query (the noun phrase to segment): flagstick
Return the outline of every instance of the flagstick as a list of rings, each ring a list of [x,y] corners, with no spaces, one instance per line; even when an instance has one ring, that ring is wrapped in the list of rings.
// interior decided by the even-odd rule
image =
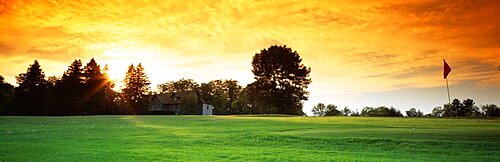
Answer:
[[[449,90],[448,81],[446,77],[447,92],[448,92],[449,103],[451,106],[451,100]]]

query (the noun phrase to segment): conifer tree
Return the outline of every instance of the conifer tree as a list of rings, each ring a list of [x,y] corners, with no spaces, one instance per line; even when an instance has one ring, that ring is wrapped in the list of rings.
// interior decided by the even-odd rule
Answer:
[[[46,79],[45,80],[45,75],[36,59],[33,64],[28,68],[26,73],[20,73],[16,78],[17,83],[19,86],[15,88],[15,94],[13,100],[14,104],[12,112],[13,115],[46,115],[45,109],[46,110],[48,95],[48,83]]]
[[[85,90],[83,98],[85,102],[85,107],[89,114],[103,114],[105,110],[105,87],[107,83],[107,79],[105,77],[101,72],[100,66],[96,62],[93,57],[88,64],[84,67],[85,85]]]
[[[83,100],[84,89],[85,83],[82,65],[81,60],[74,60],[72,63],[64,73],[60,81],[56,83],[55,88],[54,98],[58,98],[58,102],[56,104],[57,109],[56,113],[60,115],[77,115],[88,114],[84,109]]]
[[[104,111],[105,114],[116,114],[118,113],[116,109],[117,105],[115,102],[117,97],[117,94],[113,89],[115,86],[114,82],[110,79],[109,74],[108,76],[109,69],[108,65],[105,65],[103,69],[103,74],[104,78],[106,81],[106,83],[103,88],[104,88],[105,95],[104,102],[105,102],[104,105],[105,106]]]
[[[144,71],[143,65],[139,63],[135,68],[133,64],[129,66],[129,68],[126,74],[126,78],[124,80],[125,86],[122,90],[122,97],[125,104],[124,106],[127,108],[127,112],[130,113],[139,114],[146,113],[148,99],[146,96],[149,91],[149,87],[150,83],[147,76]]]

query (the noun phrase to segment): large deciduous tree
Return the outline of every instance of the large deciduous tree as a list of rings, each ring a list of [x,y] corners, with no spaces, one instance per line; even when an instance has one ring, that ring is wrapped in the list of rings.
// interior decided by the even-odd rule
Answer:
[[[158,88],[161,93],[167,93],[178,92],[187,91],[196,90],[201,86],[192,79],[185,79],[183,78],[177,81],[171,81],[158,85]]]
[[[214,106],[214,114],[239,114],[244,113],[244,110],[237,106],[233,107],[233,103],[238,99],[238,94],[241,90],[242,86],[238,85],[238,81],[232,80],[214,80],[207,83],[202,83],[199,89],[201,93],[201,98],[206,102]]]
[[[341,111],[338,110],[336,105],[330,104],[329,103],[326,107],[325,116],[338,116],[342,115]]]
[[[349,116],[352,112],[346,105],[344,108],[344,109],[341,110],[342,115],[345,116]]]
[[[285,46],[280,46],[274,45],[266,49],[261,50],[261,52],[254,55],[252,63],[253,69],[252,71],[255,76],[255,80],[252,84],[255,88],[259,97],[252,99],[261,101],[265,105],[260,105],[263,109],[267,109],[267,113],[289,114],[298,115],[303,115],[302,107],[303,107],[302,101],[309,99],[307,89],[312,80],[308,77],[311,69],[302,64],[302,60],[297,52]]]
[[[500,117],[500,109],[497,105],[493,104],[485,104],[487,105],[483,105],[481,109],[483,110],[485,116],[488,117]]]
[[[483,115],[479,112],[479,109],[476,105],[475,107],[475,102],[471,99],[467,99],[462,101],[461,103],[459,99],[455,99],[450,103],[452,104],[445,104],[443,109],[444,111],[443,117],[444,116],[451,117],[455,117],[474,116],[479,116]]]
[[[312,111],[314,116],[338,116],[342,115],[342,112],[338,110],[336,105],[330,104],[326,105],[322,103],[318,103],[317,105],[313,107]]]
[[[317,105],[313,107],[312,111],[314,116],[325,116],[326,108],[326,106],[322,103],[318,103]]]
[[[360,114],[361,116],[380,117],[401,117],[403,116],[400,111],[392,107],[389,108],[385,106],[376,107],[376,108],[367,106],[363,108]]]
[[[431,116],[438,117],[444,116],[443,115],[444,111],[442,107],[440,106],[433,108],[432,113],[431,111]]]
[[[422,117],[423,115],[423,111],[422,113],[419,109],[418,112],[416,108],[411,108],[407,111],[406,112],[407,116],[410,117]]]

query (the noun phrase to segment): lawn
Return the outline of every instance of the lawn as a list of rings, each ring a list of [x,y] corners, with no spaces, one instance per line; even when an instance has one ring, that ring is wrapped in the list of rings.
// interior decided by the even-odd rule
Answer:
[[[224,161],[228,160],[247,161],[500,161],[500,119],[451,119],[405,118],[345,117],[306,117],[274,116],[248,116],[84,116],[62,117],[20,117],[0,116],[0,161],[153,161]]]

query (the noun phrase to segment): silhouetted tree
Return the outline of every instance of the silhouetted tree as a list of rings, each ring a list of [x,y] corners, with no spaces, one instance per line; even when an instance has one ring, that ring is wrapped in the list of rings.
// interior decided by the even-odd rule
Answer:
[[[500,109],[497,105],[493,104],[485,104],[487,105],[483,105],[481,108],[484,113],[485,116],[488,117],[500,117]]]
[[[459,99],[454,99],[451,104],[446,104],[443,106],[444,114],[443,116],[451,117],[455,117],[459,116],[459,112],[460,112],[463,106]]]
[[[367,106],[363,108],[360,114],[360,116],[373,116],[377,113],[375,112],[373,107],[372,107]]]
[[[125,86],[122,90],[122,96],[124,104],[127,109],[127,113],[138,114],[144,114],[147,112],[148,100],[147,93],[148,95],[150,82],[149,82],[148,78],[144,72],[144,69],[140,63],[135,68],[132,64],[127,71],[125,81],[124,79]]]
[[[400,112],[401,111],[391,106],[389,109],[389,113],[391,117],[403,117],[403,114]]]
[[[341,110],[342,115],[345,116],[349,116],[352,112],[346,105],[344,108],[344,109]]]
[[[177,81],[169,81],[165,83],[158,85],[158,90],[162,93],[170,93],[175,92],[188,91],[195,90],[199,89],[200,85],[193,80],[191,79],[185,79],[183,78]]]
[[[67,113],[62,111],[63,109],[61,108],[62,103],[60,102],[66,102],[61,100],[61,93],[60,95],[58,90],[57,92],[56,85],[58,85],[60,83],[62,78],[55,76],[51,76],[47,78],[48,88],[49,86],[48,92],[47,105],[46,110],[47,114],[45,115],[64,115]]]
[[[410,117],[422,117],[423,115],[423,111],[422,113],[419,109],[418,112],[415,108],[411,108],[407,111],[406,112],[407,116]]]
[[[106,66],[103,69],[103,75],[106,81],[106,83],[103,88],[105,93],[104,100],[104,112],[102,113],[109,114],[119,114],[118,106],[117,101],[118,93],[113,90],[113,89],[115,86],[114,82],[112,81],[111,80],[108,74],[109,70],[109,69],[108,65],[104,65]]]
[[[280,46],[274,45],[266,49],[261,50],[261,52],[254,55],[252,63],[253,69],[252,71],[255,76],[255,80],[252,86],[254,86],[257,94],[260,95],[252,100],[260,100],[260,102],[265,103],[265,107],[260,107],[269,110],[269,113],[289,114],[298,115],[303,115],[302,106],[302,101],[307,100],[308,91],[306,90],[311,82],[309,77],[310,69],[301,63],[302,60],[297,52],[285,46]]]
[[[388,108],[384,106],[382,106],[375,108],[371,107],[367,107],[363,108],[360,115],[362,116],[381,117],[401,117],[403,116],[400,111],[392,107],[390,108]]]
[[[57,82],[58,82],[62,79],[56,76],[51,76],[47,78],[47,82],[51,85],[49,86],[55,86]]]
[[[360,116],[360,112],[359,114],[358,110],[354,111],[356,112],[352,112],[350,116]]]
[[[328,104],[326,107],[325,116],[339,116],[343,114],[338,110],[337,111],[337,106],[332,104]]]
[[[463,115],[469,117],[478,117],[482,116],[482,114],[477,106],[475,106],[475,102],[471,99],[467,99],[462,101],[464,107],[463,108]]]
[[[83,98],[87,114],[109,114],[110,110],[106,106],[106,90],[105,88],[108,84],[109,80],[101,71],[101,69],[93,57],[87,64],[84,68],[85,84],[85,89],[84,93]]]
[[[52,99],[58,101],[52,102],[56,108],[53,112],[54,115],[81,115],[85,114],[83,98],[84,93],[85,83],[82,64],[80,60],[74,60],[67,70],[63,75],[60,81],[55,83],[54,93],[52,93]]]
[[[4,77],[0,75],[0,115],[11,115],[12,113],[8,106],[11,104],[14,92],[14,86],[4,81]]]
[[[314,116],[338,116],[342,115],[342,112],[338,110],[337,111],[337,106],[330,104],[326,105],[322,103],[318,103],[317,105],[313,107],[312,111]]]
[[[13,103],[12,115],[44,115],[45,113],[48,95],[48,87],[49,85],[45,77],[44,73],[40,67],[39,63],[35,60],[33,64],[31,64],[26,73],[20,73],[16,78],[17,83],[19,86],[15,88],[14,94]]]
[[[314,116],[325,116],[326,110],[326,106],[322,103],[318,103],[317,105],[313,107],[312,111]]]
[[[432,110],[431,116],[438,117],[444,116],[443,115],[444,111],[442,107],[440,106],[436,107]]]
[[[479,108],[474,105],[476,103],[471,99],[469,99],[463,100],[461,103],[459,99],[454,99],[451,104],[445,104],[443,110],[444,108],[444,115],[442,116],[452,117],[479,116],[480,116]]]

